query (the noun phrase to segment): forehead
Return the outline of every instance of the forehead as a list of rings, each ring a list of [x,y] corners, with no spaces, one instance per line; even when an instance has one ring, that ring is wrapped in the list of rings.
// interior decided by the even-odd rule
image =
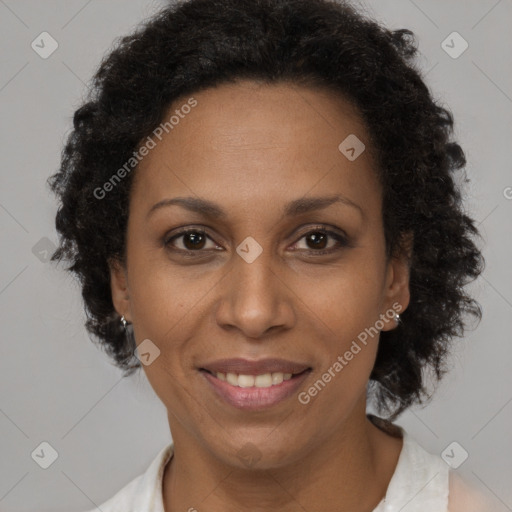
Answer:
[[[175,101],[164,117],[164,122],[174,116],[172,129],[168,126],[159,139],[152,137],[157,144],[140,163],[136,171],[133,194],[135,200],[153,204],[165,197],[183,195],[206,196],[210,194],[225,200],[236,197],[265,203],[269,198],[278,199],[285,193],[294,198],[315,192],[342,192],[354,198],[369,194],[379,195],[375,174],[375,166],[365,126],[356,109],[340,95],[324,88],[307,88],[288,83],[264,84],[251,81],[242,81],[207,89]],[[358,158],[352,161],[339,149],[344,140],[364,144],[365,149]],[[196,102],[194,108],[182,108],[190,103],[190,97]]]

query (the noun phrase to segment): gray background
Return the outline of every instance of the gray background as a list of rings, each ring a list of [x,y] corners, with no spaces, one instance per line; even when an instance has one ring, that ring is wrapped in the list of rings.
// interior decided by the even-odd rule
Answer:
[[[171,440],[165,410],[142,373],[126,380],[86,335],[79,285],[61,269],[45,262],[45,250],[58,241],[54,229],[56,201],[45,186],[45,179],[59,167],[61,147],[72,126],[71,118],[97,65],[118,36],[124,35],[161,6],[164,2],[141,0],[60,0],[0,0],[0,117],[1,121],[0,222],[1,257],[0,272],[0,320],[2,328],[0,367],[0,511],[78,511],[94,508],[144,471],[160,449]],[[418,37],[420,53],[418,61],[434,94],[453,111],[456,121],[456,136],[467,154],[470,183],[466,190],[468,211],[477,221],[485,241],[484,253],[487,263],[484,275],[469,287],[485,310],[483,321],[460,341],[452,359],[453,370],[440,384],[433,401],[425,408],[415,407],[397,420],[425,449],[439,454],[455,440],[470,454],[457,471],[485,491],[495,504],[495,511],[512,510],[512,403],[511,340],[512,294],[511,249],[512,177],[510,160],[512,96],[511,34],[512,4],[510,0],[446,1],[381,0],[364,2],[365,9],[391,28],[410,28]],[[48,31],[60,46],[48,59],[42,59],[30,46],[42,31]],[[467,50],[455,60],[440,45],[455,30],[470,44]],[[30,455],[45,441],[57,451],[59,458],[47,469],[42,469]]]

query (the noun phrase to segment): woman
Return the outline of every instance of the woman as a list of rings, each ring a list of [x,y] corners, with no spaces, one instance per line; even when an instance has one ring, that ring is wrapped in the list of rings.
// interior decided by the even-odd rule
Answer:
[[[49,182],[61,201],[55,224],[62,240],[53,260],[68,259],[82,284],[88,328],[127,376],[142,366],[153,388],[166,407],[173,444],[164,448],[146,471],[100,507],[102,511],[349,511],[354,512],[480,510],[441,458],[427,453],[393,420],[408,407],[427,398],[423,376],[429,368],[440,379],[451,339],[464,333],[464,314],[482,317],[478,303],[464,292],[464,286],[480,274],[484,261],[472,238],[478,235],[473,220],[463,213],[462,198],[451,176],[466,163],[462,149],[451,138],[452,114],[435,103],[414,65],[415,46],[410,30],[389,31],[345,4],[324,0],[192,0],[169,6],[121,43],[100,65],[90,98],[74,115],[74,129],[65,147],[61,169]],[[365,413],[368,398],[388,420]]]

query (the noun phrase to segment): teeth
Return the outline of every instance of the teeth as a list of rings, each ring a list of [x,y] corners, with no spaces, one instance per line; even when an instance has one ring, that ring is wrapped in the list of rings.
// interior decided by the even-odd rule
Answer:
[[[239,375],[232,373],[223,373],[217,372],[216,376],[219,380],[226,381],[231,385],[246,388],[250,387],[267,388],[272,386],[281,384],[283,381],[290,380],[293,374],[289,373],[280,373],[282,372],[269,373],[256,376],[246,375]]]
[[[272,375],[272,383],[273,385],[277,385],[283,382],[284,378],[284,374],[282,373],[275,373],[273,374]]]
[[[247,375],[239,375],[237,379],[238,379],[238,386],[247,388],[248,387],[253,387],[255,383],[255,377]]]
[[[255,387],[269,387],[273,384],[272,379],[272,374],[268,373],[269,374],[260,375],[255,377],[254,379],[254,383]]]

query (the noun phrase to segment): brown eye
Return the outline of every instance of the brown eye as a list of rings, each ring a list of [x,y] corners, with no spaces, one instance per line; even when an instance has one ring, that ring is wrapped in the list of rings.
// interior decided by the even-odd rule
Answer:
[[[299,250],[308,253],[313,256],[318,256],[330,254],[350,245],[347,239],[344,235],[332,231],[320,226],[303,235],[298,241],[305,240],[306,248],[296,247],[292,250]],[[191,255],[194,253],[206,255],[209,249],[218,249],[218,247],[210,237],[206,233],[204,229],[196,228],[183,230],[164,241],[164,245],[171,250],[177,253],[181,253]],[[212,243],[212,247],[207,247],[208,240]],[[329,241],[333,241],[330,246]]]
[[[210,237],[201,229],[191,229],[185,230],[169,238],[164,242],[166,247],[169,247],[178,251],[198,252],[205,248],[205,244]],[[182,247],[179,247],[180,244],[176,244],[174,243],[182,238],[181,243]]]
[[[306,246],[305,251],[313,255],[319,255],[330,254],[339,250],[342,248],[350,246],[345,236],[329,230],[317,228],[313,231],[311,231],[302,236],[299,240],[306,240]],[[335,240],[333,244],[328,248],[329,239]],[[296,250],[301,250],[302,248],[296,246]]]
[[[327,243],[328,235],[322,232],[312,232],[306,236],[307,241],[311,243],[311,247],[314,249],[325,249]]]
[[[204,234],[199,233],[189,232],[183,236],[183,242],[185,247],[190,250],[199,249],[203,249],[204,245],[206,239]]]

